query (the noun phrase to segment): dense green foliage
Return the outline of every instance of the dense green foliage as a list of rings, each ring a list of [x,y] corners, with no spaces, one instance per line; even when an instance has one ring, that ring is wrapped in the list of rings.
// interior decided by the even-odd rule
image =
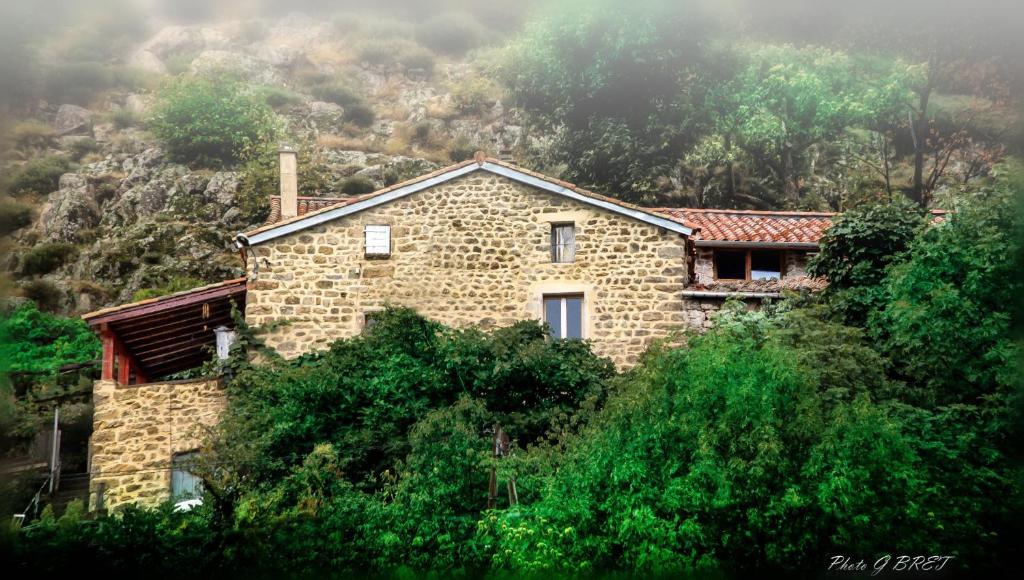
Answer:
[[[515,573],[590,573],[613,569],[643,574],[785,572],[816,572],[829,554],[933,553],[955,556],[956,571],[999,568],[1022,529],[1016,515],[1024,506],[1019,480],[1020,338],[1012,332],[1021,280],[1007,271],[1020,261],[1020,218],[1011,184],[978,194],[940,223],[921,228],[917,211],[865,208],[842,223],[815,265],[846,287],[820,300],[793,299],[750,313],[737,302],[723,310],[711,332],[689,336],[685,347],[657,346],[634,370],[618,375],[582,341],[552,341],[533,321],[489,332],[449,329],[402,309],[387,310],[363,335],[289,362],[260,347],[259,334],[245,328],[230,369],[230,410],[194,468],[206,480],[206,504],[188,515],[134,510],[93,522],[43,521],[11,538],[16,562],[52,572],[84,561],[100,570],[135,569],[147,560],[170,572],[185,554],[193,571],[288,573],[502,570]],[[873,293],[861,326],[844,325],[843,291],[859,288]],[[491,428],[498,423],[513,437],[508,457],[494,458]],[[491,469],[497,480],[496,509],[486,510]],[[895,225],[892,236],[865,226],[868,218]],[[863,253],[849,245],[857,238],[874,245]],[[512,506],[506,489],[513,481],[520,503]]]
[[[567,164],[569,178],[583,184],[615,191],[627,197],[648,197],[658,190],[657,175],[666,173],[677,162],[679,152],[692,143],[694,125],[693,102],[702,99],[700,89],[687,81],[703,54],[701,26],[689,16],[661,2],[646,2],[626,12],[613,2],[588,3],[574,2],[548,17],[534,22],[509,49],[499,74],[509,89],[511,102],[535,115],[544,128],[556,131],[558,142],[545,164]]]
[[[223,78],[214,80],[198,77],[174,79],[161,90],[150,125],[151,129],[165,144],[170,154],[184,161],[204,163],[232,163],[240,160],[258,146],[274,142],[278,131],[278,122],[272,110],[256,96],[248,93],[241,84]]]
[[[848,211],[837,217],[822,238],[820,251],[810,262],[808,270],[811,275],[828,279],[829,284],[825,292],[829,296],[832,308],[841,313],[848,323],[862,325],[866,322],[868,314],[884,296],[880,284],[886,275],[886,267],[890,264],[902,260],[908,245],[925,223],[920,210],[908,203],[897,202],[890,204],[875,203],[861,206]]]
[[[83,321],[56,316],[42,312],[29,302],[0,313],[0,358],[4,363],[4,371],[16,374],[55,374],[60,365],[85,362],[98,358],[100,350],[99,341]]]

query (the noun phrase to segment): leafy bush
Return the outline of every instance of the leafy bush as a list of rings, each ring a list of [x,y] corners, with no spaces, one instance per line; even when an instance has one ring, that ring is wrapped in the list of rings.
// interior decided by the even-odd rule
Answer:
[[[34,304],[26,303],[2,314],[0,318],[0,359],[5,360],[7,372],[46,376],[55,375],[60,367],[67,364],[87,362],[99,358],[101,345],[95,335],[81,319],[63,317],[45,313]]]
[[[484,44],[487,36],[487,31],[478,21],[468,14],[459,12],[439,14],[425,20],[417,25],[415,35],[417,42],[435,51],[455,55],[461,55]]]
[[[90,137],[83,137],[77,138],[70,142],[68,149],[72,158],[79,162],[87,155],[91,153],[95,153],[99,151],[100,147],[96,140]]]
[[[280,109],[302,103],[302,97],[292,91],[282,87],[272,86],[268,86],[260,88],[260,91],[266,104],[275,109]]]
[[[52,272],[74,258],[77,253],[77,248],[74,244],[62,243],[44,243],[33,247],[21,257],[21,274],[28,276],[44,275]]]
[[[135,292],[132,297],[132,301],[137,301],[165,296],[199,287],[204,285],[203,281],[198,279],[186,276],[172,276],[166,283],[160,286],[152,288],[144,288]]]
[[[941,224],[931,226],[909,244],[905,261],[890,267],[882,286],[887,302],[870,317],[869,326],[880,343],[880,349],[894,362],[903,379],[922,389],[925,399],[943,405],[959,403],[977,404],[990,395],[1009,396],[1022,388],[1021,358],[1024,350],[1012,324],[1022,316],[1019,298],[1024,291],[1020,273],[1024,256],[1021,244],[1024,225],[1017,195],[1021,181],[1002,184],[955,209]]]
[[[464,114],[477,114],[485,112],[494,106],[500,96],[500,89],[492,80],[479,76],[471,76],[463,79],[451,87],[451,93],[457,109]]]
[[[30,205],[23,203],[5,195],[0,195],[0,236],[5,236],[32,223],[33,210]]]
[[[29,151],[43,149],[52,145],[56,137],[56,131],[52,126],[35,120],[27,120],[15,124],[8,132],[7,137],[15,147],[24,151]]]
[[[60,177],[71,170],[73,166],[67,158],[59,155],[50,155],[35,158],[24,164],[15,171],[10,179],[8,186],[10,192],[16,194],[37,194],[44,195],[58,190]]]
[[[878,303],[881,297],[877,287],[885,276],[887,265],[901,261],[910,242],[925,223],[920,210],[908,202],[898,202],[891,204],[871,204],[851,209],[836,217],[832,225],[822,236],[819,253],[811,259],[808,268],[809,275],[827,278],[829,285],[826,291],[832,305],[848,323],[862,325],[866,322],[868,314]]]
[[[460,136],[448,147],[448,156],[452,162],[459,162],[473,158],[478,147],[471,142],[467,137]]]
[[[169,153],[176,158],[185,161],[214,165],[237,162],[255,147],[274,142],[279,131],[279,124],[272,110],[265,104],[245,91],[240,83],[224,79],[212,80],[201,78],[179,78],[169,83],[160,91],[151,122],[151,129],[165,144]]]
[[[139,125],[142,121],[139,114],[133,109],[129,107],[116,107],[109,112],[108,119],[117,129],[123,129]]]
[[[34,302],[40,310],[51,312],[59,310],[65,297],[64,292],[53,282],[43,278],[29,280],[20,284],[21,290],[25,297]]]
[[[371,106],[362,102],[358,102],[350,105],[345,108],[344,119],[360,127],[367,127],[373,124],[376,114]]]
[[[348,107],[352,105],[361,104],[365,102],[363,97],[347,83],[340,82],[336,81],[332,82],[328,81],[314,85],[311,89],[313,96],[320,100],[335,103],[344,107]]]
[[[340,187],[340,191],[345,194],[354,195],[369,193],[377,189],[373,180],[365,176],[355,175],[344,180]]]

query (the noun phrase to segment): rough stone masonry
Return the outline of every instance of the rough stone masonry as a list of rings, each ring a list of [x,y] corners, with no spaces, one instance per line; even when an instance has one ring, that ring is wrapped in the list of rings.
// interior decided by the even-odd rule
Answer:
[[[556,294],[582,294],[584,298],[584,337],[591,341],[596,352],[624,367],[633,364],[653,339],[666,338],[689,322],[679,295],[687,281],[686,238],[673,232],[491,174],[475,173],[448,181],[379,206],[254,246],[258,269],[251,267],[245,318],[251,326],[289,320],[270,335],[266,342],[288,358],[361,332],[367,316],[389,304],[411,307],[426,317],[454,326],[476,325],[486,329],[529,318],[542,319],[542,296]],[[572,263],[552,263],[550,241],[552,223],[574,223],[577,255]],[[391,228],[391,255],[384,259],[364,255],[364,226],[387,225]]]

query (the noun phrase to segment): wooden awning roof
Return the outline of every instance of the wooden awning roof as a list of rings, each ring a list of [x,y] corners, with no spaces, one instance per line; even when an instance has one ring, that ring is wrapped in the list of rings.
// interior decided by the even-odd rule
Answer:
[[[108,308],[85,314],[82,318],[102,335],[104,344],[104,378],[112,378],[114,364],[121,368],[118,375],[120,382],[144,382],[201,366],[211,357],[210,351],[216,341],[214,330],[217,326],[235,327],[231,315],[232,303],[244,311],[246,292],[246,278],[239,278],[166,296]]]

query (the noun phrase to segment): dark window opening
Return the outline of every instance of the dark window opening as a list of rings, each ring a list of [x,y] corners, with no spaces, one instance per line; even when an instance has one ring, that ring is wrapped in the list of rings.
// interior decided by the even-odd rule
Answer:
[[[747,279],[746,272],[746,251],[715,250],[714,254],[716,278],[720,279],[743,280]]]
[[[755,280],[777,280],[781,278],[782,272],[782,263],[781,252],[777,251],[763,250],[751,250],[751,272],[750,279]]]

